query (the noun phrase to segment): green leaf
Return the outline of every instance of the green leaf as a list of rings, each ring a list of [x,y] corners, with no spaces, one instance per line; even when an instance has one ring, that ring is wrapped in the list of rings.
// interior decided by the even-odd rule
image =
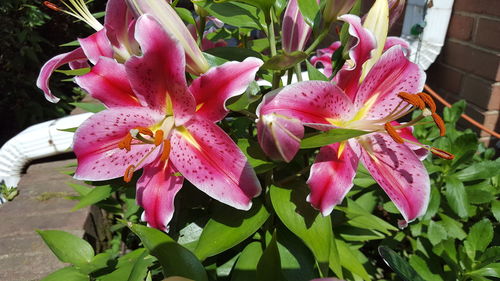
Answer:
[[[475,275],[493,277],[500,278],[500,263],[494,263],[486,266],[477,270],[467,273],[467,275]]]
[[[453,104],[451,108],[445,107],[443,111],[443,118],[446,123],[450,123],[454,124],[455,123],[459,120],[460,116],[464,111],[466,104],[465,100],[461,100]]]
[[[124,255],[118,258],[118,262],[116,265],[116,269],[112,272],[105,275],[99,276],[99,281],[108,281],[123,280],[127,280],[131,275],[131,273],[134,268],[134,266],[140,257],[141,257],[147,253],[146,249],[142,248],[138,248],[140,249],[135,250]]]
[[[256,7],[243,3],[234,2],[216,3],[205,1],[197,1],[196,4],[202,7],[206,10],[212,15],[216,17],[225,23],[236,27],[263,30],[265,29],[262,26],[260,18],[262,15]]]
[[[43,278],[41,281],[62,281],[60,280],[69,281],[87,281],[91,280],[89,276],[81,273],[75,268],[71,266],[70,267],[66,267],[58,270]]]
[[[440,275],[432,273],[430,269],[430,267],[424,259],[419,256],[415,255],[411,255],[409,259],[409,263],[416,272],[426,280],[443,281],[443,280]]]
[[[440,216],[442,220],[441,223],[442,225],[446,230],[448,237],[452,237],[457,238],[460,240],[462,240],[467,237],[467,235],[463,229],[463,225],[459,222],[441,213],[440,212]]]
[[[264,63],[261,68],[263,69],[276,70],[285,70],[292,67],[296,64],[301,62],[307,58],[307,54],[303,52],[299,51],[295,51],[291,53],[289,53],[279,54],[272,57]]]
[[[91,261],[87,264],[83,264],[78,266],[79,271],[86,274],[89,274],[98,270],[104,269],[104,268],[108,267],[108,262],[112,257],[110,253],[104,252],[106,253],[100,253],[93,257]]]
[[[391,249],[385,246],[380,246],[378,249],[380,254],[384,260],[396,273],[401,278],[406,281],[426,281],[408,264],[409,263]]]
[[[308,61],[306,59],[306,63],[308,74],[309,80],[310,80],[329,81],[328,77],[327,77],[319,70],[315,67]]]
[[[101,104],[92,103],[88,103],[72,102],[74,103],[69,103],[74,106],[82,109],[88,112],[96,113],[101,111],[105,110],[105,106]]]
[[[248,87],[242,95],[238,97],[234,97],[230,99],[227,103],[228,103],[226,107],[231,110],[234,111],[240,111],[245,109],[249,106],[248,105],[258,100],[259,100],[261,95],[259,94],[260,88],[256,82],[252,81],[249,85]],[[235,98],[237,100],[233,102],[232,102]]]
[[[301,13],[304,19],[304,20],[309,26],[314,27],[315,20],[318,15],[320,8],[316,0],[298,0],[298,5]]]
[[[334,143],[343,141],[351,138],[360,136],[369,133],[369,132],[359,130],[347,129],[337,128],[339,129],[334,129],[308,137],[304,138],[301,143],[300,147],[303,149],[320,147]]]
[[[217,57],[205,52],[203,52],[203,54],[208,63],[211,67],[214,67],[219,66],[227,62],[228,61],[222,58],[218,57]]]
[[[241,151],[245,154],[251,166],[255,169],[257,174],[267,171],[271,169],[275,166],[273,162],[265,161],[266,157],[264,153],[261,149],[258,143],[252,140],[246,139],[238,139],[237,144]]]
[[[350,219],[346,222],[350,225],[360,228],[371,230],[376,230],[384,233],[389,235],[391,230],[394,231],[398,229],[385,221],[373,215],[355,202],[348,198],[347,200],[348,204],[348,207],[337,207],[337,209],[341,210],[346,213],[346,216]]]
[[[254,57],[262,59],[262,55],[259,53],[250,49],[234,47],[217,47],[215,48],[209,49],[205,51],[205,52],[217,57],[222,58],[228,61],[242,61],[249,57]]]
[[[427,234],[428,238],[432,245],[435,245],[439,243],[447,238],[447,232],[445,228],[440,224],[436,222],[432,221],[430,221]]]
[[[280,257],[276,240],[276,232],[274,232],[271,240],[264,251],[258,263],[257,267],[256,280],[269,281],[285,281],[281,267]]]
[[[79,128],[77,127],[71,127],[73,128],[58,129],[57,129],[58,131],[69,132],[73,133],[77,131],[76,130]]]
[[[177,276],[188,278],[195,280],[206,281],[208,280],[204,267],[192,253],[177,243],[166,234],[156,229],[137,224],[128,223],[128,227],[140,238],[143,244],[153,256],[155,256],[163,267],[164,274],[166,277]]]
[[[299,237],[308,247],[312,252],[318,262],[320,269],[327,275],[328,264],[330,255],[330,248],[331,238],[333,234],[331,224],[330,217],[324,217],[317,211],[312,208],[310,204],[306,202],[307,192],[307,187],[302,184],[295,184],[294,189],[288,189],[275,186],[270,186],[270,194],[273,207],[280,219],[290,231]]]
[[[373,280],[367,272],[362,263],[358,258],[356,254],[356,250],[353,249],[347,244],[343,241],[335,238],[335,242],[338,250],[341,266],[365,280]],[[338,262],[338,260],[331,260],[335,257],[330,256],[330,267],[332,263]]]
[[[78,40],[75,40],[73,41],[59,45],[59,47],[71,47],[80,46],[80,44]]]
[[[300,239],[284,227],[280,226],[278,229],[277,239],[282,271],[284,276],[287,281],[294,281],[311,280],[316,277],[315,260],[311,252]]]
[[[138,257],[131,270],[130,274],[128,278],[128,281],[142,281],[144,280],[146,276],[148,271],[148,267],[152,265],[154,261],[154,259],[150,256],[149,255],[147,251],[144,251],[140,257]]]
[[[215,212],[204,228],[196,248],[194,252],[200,260],[204,260],[208,257],[218,254],[233,247],[243,241],[259,229],[269,216],[269,213],[260,200],[254,200],[252,208],[248,211],[235,210],[234,208],[220,204]]]
[[[488,219],[484,219],[474,224],[470,229],[469,234],[464,243],[467,255],[474,261],[476,255],[476,251],[483,252],[491,242],[493,238],[493,227],[491,223]]]
[[[187,9],[179,7],[175,7],[175,9],[180,18],[185,22],[189,24],[195,25],[196,24],[194,19],[190,11]]]
[[[64,74],[68,76],[80,76],[88,73],[89,71],[90,73],[90,67],[85,67],[87,68],[83,68],[68,70],[55,70],[55,72],[63,73]]]
[[[337,240],[333,237],[335,237],[334,233],[332,236],[330,253],[329,260],[329,268],[341,279],[343,279],[342,263],[343,257],[340,256],[340,252],[337,245]],[[361,264],[361,268],[364,269],[362,266]]]
[[[454,176],[448,176],[446,182],[446,186],[445,195],[449,205],[454,212],[462,218],[469,217],[468,210],[469,204],[466,191],[464,186],[462,182]]]
[[[493,214],[493,215],[498,222],[500,222],[500,201],[492,201],[491,206],[491,210]]]
[[[263,252],[262,247],[260,242],[252,242],[247,245],[241,253],[238,259],[232,272],[232,281],[253,281],[258,279],[256,273],[258,264]]]
[[[37,232],[42,238],[47,245],[52,251],[60,261],[72,264],[78,266],[87,264],[91,262],[95,254],[93,249],[91,245],[86,241],[72,234],[63,231],[55,230],[37,230]]]
[[[475,163],[464,169],[456,173],[455,176],[461,181],[469,181],[483,179],[487,179],[496,176],[500,170],[500,158],[495,161],[484,161]]]
[[[78,209],[89,206],[96,203],[106,199],[111,195],[112,191],[112,187],[108,185],[104,185],[102,186],[97,186],[93,188],[90,192],[80,198],[78,203],[72,208],[72,211],[78,210]]]

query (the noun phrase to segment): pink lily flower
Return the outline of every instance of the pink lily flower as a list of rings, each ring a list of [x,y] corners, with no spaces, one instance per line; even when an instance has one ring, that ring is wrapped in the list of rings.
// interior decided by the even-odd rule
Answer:
[[[76,132],[74,150],[79,163],[74,178],[85,180],[105,180],[123,176],[126,181],[130,181],[135,170],[143,168],[143,172],[137,183],[137,203],[144,208],[143,218],[150,226],[166,231],[174,211],[174,197],[182,186],[184,178],[213,198],[236,208],[246,210],[251,207],[251,200],[260,193],[261,187],[255,173],[244,155],[226,133],[214,123],[225,117],[228,111],[224,104],[231,97],[242,93],[254,78],[257,71],[264,62],[255,58],[248,58],[242,62],[229,62],[210,70],[196,79],[188,87],[185,76],[185,57],[183,48],[178,41],[165,31],[159,22],[148,13],[138,18],[135,29],[135,37],[144,55],[132,57],[123,65],[110,58],[102,57],[89,73],[76,78],[76,82],[93,96],[103,102],[109,108],[90,117]]]
[[[393,46],[384,52],[380,59],[369,72],[365,80],[358,86],[362,61],[366,61],[372,48],[366,46],[374,42],[371,37],[364,37],[361,28],[357,33],[359,41],[350,52],[354,67],[344,68],[345,76],[355,81],[338,81],[336,85],[328,82],[310,81],[296,83],[265,97],[257,111],[258,117],[259,141],[265,152],[287,149],[285,160],[289,161],[299,149],[301,134],[300,129],[289,125],[300,122],[304,125],[322,130],[336,128],[358,129],[372,133],[322,147],[311,169],[310,177],[307,182],[311,190],[307,200],[325,216],[331,213],[335,205],[339,204],[353,185],[353,180],[360,160],[397,207],[405,219],[405,224],[424,214],[428,204],[430,187],[429,178],[421,160],[429,151],[444,158],[451,159],[452,155],[439,149],[422,145],[412,136],[410,126],[427,116],[432,115],[444,135],[444,126],[441,119],[435,112],[435,105],[430,97],[422,93],[416,94],[422,90],[425,80],[425,74],[419,66],[409,61],[400,45]],[[394,121],[409,114],[415,108],[423,109],[424,114],[410,122],[401,124]],[[288,121],[287,126],[276,122],[276,118]],[[354,16],[344,16],[343,20],[354,21]],[[356,29],[359,18],[351,25],[351,29]],[[280,128],[280,134],[276,133],[276,128]]]
[[[302,51],[304,48],[311,33],[312,29],[304,20],[299,8],[297,0],[290,0],[285,11],[283,20],[282,29],[282,48],[286,53],[290,53],[294,51]]]
[[[96,30],[95,33],[85,38],[79,39],[80,47],[70,52],[61,54],[54,57],[45,63],[42,67],[36,83],[39,88],[44,92],[46,99],[54,103],[58,102],[59,98],[55,97],[52,93],[49,87],[49,81],[53,72],[62,65],[69,64],[71,69],[84,68],[89,66],[88,61],[95,65],[101,56],[113,58],[121,62],[126,61],[132,54],[138,54],[138,46],[132,36],[133,30],[133,16],[125,4],[124,0],[109,0],[106,7],[105,23],[103,27],[90,13],[86,8],[84,3],[74,3],[80,7],[85,7],[84,11],[81,16],[62,9],[49,2],[46,3],[47,6],[58,11],[68,13],[86,22]],[[74,0],[70,3],[76,2],[81,2],[81,0]],[[73,9],[68,5],[68,9]]]

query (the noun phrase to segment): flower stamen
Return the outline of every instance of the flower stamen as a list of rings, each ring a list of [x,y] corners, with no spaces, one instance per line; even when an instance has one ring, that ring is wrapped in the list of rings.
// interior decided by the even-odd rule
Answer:
[[[400,92],[398,95],[401,99],[410,104],[417,107],[422,110],[424,110],[425,106],[425,103],[419,96],[415,94],[411,94],[406,92]]]
[[[163,149],[160,157],[160,161],[165,161],[169,159],[170,149],[171,151],[171,145],[170,140],[164,140],[163,143]]]
[[[154,144],[155,146],[159,146],[162,142],[164,137],[164,133],[163,130],[157,130],[154,135]]]
[[[448,152],[431,146],[429,150],[435,155],[447,160],[451,160],[454,159],[454,155]]]
[[[132,135],[129,132],[118,144],[118,148],[121,149],[127,149],[125,150],[130,151],[131,149],[131,143],[133,139]]]
[[[432,113],[432,115],[431,115],[433,119],[440,131],[440,136],[444,136],[446,132],[446,129],[445,124],[441,117],[437,114],[436,113]]]
[[[384,124],[384,127],[389,136],[391,136],[393,140],[397,143],[401,143],[400,144],[404,143],[404,139],[399,135],[394,127],[388,122]]]
[[[425,93],[421,92],[417,94],[420,98],[427,106],[431,111],[433,113],[437,112],[436,111],[436,105],[434,101],[431,96]]]
[[[130,182],[132,178],[135,171],[135,166],[133,165],[129,165],[131,166],[128,166],[123,177],[123,178],[126,183]]]

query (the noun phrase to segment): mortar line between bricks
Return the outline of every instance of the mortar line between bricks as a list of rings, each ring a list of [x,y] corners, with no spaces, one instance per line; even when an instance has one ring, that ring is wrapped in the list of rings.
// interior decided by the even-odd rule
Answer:
[[[500,55],[500,52],[498,51],[493,51],[493,50],[478,46],[474,44],[460,40],[452,38],[449,38],[445,41],[447,41],[458,44],[467,46],[480,51],[486,52],[493,55],[498,56]],[[446,45],[446,42],[445,43]]]
[[[471,17],[479,19],[487,19],[489,20],[500,21],[499,18],[494,16],[481,14],[474,13],[462,11],[453,11],[452,13],[457,15]]]

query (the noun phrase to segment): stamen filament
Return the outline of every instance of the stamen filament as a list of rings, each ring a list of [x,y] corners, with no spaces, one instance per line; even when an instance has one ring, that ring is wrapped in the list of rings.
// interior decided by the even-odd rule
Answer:
[[[385,124],[384,127],[389,136],[393,137],[392,138],[396,143],[400,143],[400,144],[404,143],[404,139],[400,136],[392,125],[389,122]]]

